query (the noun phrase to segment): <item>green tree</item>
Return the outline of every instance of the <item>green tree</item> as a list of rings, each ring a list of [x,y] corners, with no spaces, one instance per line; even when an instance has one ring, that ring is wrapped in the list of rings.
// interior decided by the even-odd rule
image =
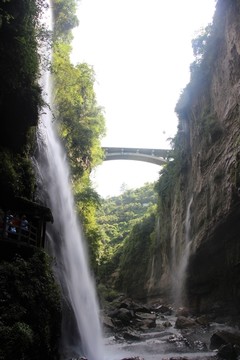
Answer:
[[[143,187],[133,190],[128,190],[119,196],[106,199],[102,199],[102,205],[97,212],[97,220],[103,234],[104,243],[103,244],[102,256],[100,264],[100,279],[108,280],[113,272],[118,268],[120,259],[122,252],[125,247],[128,237],[135,225],[142,221],[143,217],[156,211],[157,201],[157,195],[154,189],[154,184],[147,183]]]
[[[54,78],[54,101],[55,105],[54,112],[55,120],[58,126],[59,132],[66,150],[71,170],[72,184],[77,206],[77,209],[82,222],[85,236],[88,241],[91,263],[94,268],[95,272],[102,252],[102,233],[99,229],[96,222],[96,210],[99,205],[98,195],[93,189],[90,178],[90,173],[93,167],[102,162],[103,156],[100,142],[102,137],[105,133],[105,120],[103,114],[103,110],[97,103],[94,89],[95,77],[94,71],[92,67],[85,63],[73,65],[70,60],[72,34],[71,31],[73,27],[77,25],[76,10],[77,1],[73,0],[68,1],[64,0],[53,0],[54,18],[55,22],[53,38],[53,59],[52,70]]]
[[[131,232],[125,241],[120,259],[120,263],[119,276],[117,283],[117,288],[122,291],[123,291],[128,295],[135,297],[139,297],[143,296],[144,292],[144,286],[146,282],[146,277],[151,254],[150,250],[151,248],[154,235],[155,223],[155,215],[153,214],[145,217],[134,226]]]

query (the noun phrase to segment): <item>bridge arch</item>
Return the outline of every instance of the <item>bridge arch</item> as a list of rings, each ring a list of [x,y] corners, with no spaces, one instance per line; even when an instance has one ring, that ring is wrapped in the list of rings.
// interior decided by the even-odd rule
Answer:
[[[162,166],[166,164],[171,150],[165,149],[161,149],[139,148],[127,148],[107,147],[102,147],[103,150],[105,154],[104,159],[104,161],[113,160],[130,160],[141,161],[150,163]]]

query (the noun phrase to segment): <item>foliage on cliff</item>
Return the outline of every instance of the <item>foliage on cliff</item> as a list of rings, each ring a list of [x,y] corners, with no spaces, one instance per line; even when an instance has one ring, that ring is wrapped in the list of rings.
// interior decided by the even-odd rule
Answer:
[[[71,30],[78,25],[78,19],[76,15],[77,5],[78,0],[53,0],[53,4],[54,26],[54,37],[58,39],[60,38],[65,40],[68,41],[72,38]]]
[[[33,153],[35,137],[35,132],[42,104],[41,89],[38,84],[40,64],[46,60],[45,55],[38,52],[41,41],[50,42],[49,35],[39,21],[43,9],[46,5],[44,0],[7,0],[0,3],[0,48],[1,52],[0,67],[0,114],[1,120],[0,143],[0,158],[1,162],[0,177],[0,186],[2,190],[0,197],[0,207],[4,206],[7,210],[9,198],[17,195],[32,199],[35,181],[30,157]],[[18,256],[13,262],[0,262],[0,290],[1,294],[0,315],[0,331],[1,341],[0,358],[6,360],[15,358],[22,359],[58,359],[58,341],[61,327],[59,293],[51,273],[49,261],[43,253],[37,253],[32,259],[24,260]],[[55,78],[66,91],[58,92],[59,98],[58,104],[63,111],[63,115],[60,129],[65,140],[64,136],[68,130],[68,138],[66,142],[68,146],[70,160],[72,151],[80,150],[76,163],[72,162],[73,173],[76,177],[74,187],[78,193],[90,188],[89,173],[94,160],[99,148],[98,136],[104,129],[104,125],[101,110],[97,107],[93,91],[94,75],[92,69],[85,64],[74,67],[70,63],[69,58],[70,50],[56,56],[57,51],[68,47],[71,36],[60,36],[60,29],[69,30],[76,22],[76,17],[72,12],[71,6],[75,1],[64,1],[56,0],[54,4],[55,16],[55,66],[60,64],[59,78]],[[66,80],[74,80],[76,95],[69,100],[68,93],[70,84],[62,82],[64,75]],[[81,112],[81,118],[79,124],[80,132],[76,124],[77,112]],[[95,209],[92,203],[88,200],[86,207]],[[68,121],[68,115],[73,119],[72,128]],[[71,102],[72,107],[68,114],[67,109]],[[81,148],[80,142],[81,138],[85,139]],[[79,181],[80,177],[85,177],[83,183]],[[64,95],[67,101],[64,107],[61,101],[65,102]],[[74,107],[75,112],[73,118],[71,111]],[[65,21],[67,14],[71,17]],[[95,159],[101,159],[100,155]]]
[[[26,197],[32,199],[35,180],[33,174],[30,157],[32,154],[35,136],[35,126],[37,126],[39,110],[42,104],[41,89],[38,84],[39,72],[40,56],[38,47],[41,41],[47,41],[48,36],[40,22],[40,18],[45,5],[45,0],[27,0],[23,1],[15,0],[9,1],[2,1],[0,5],[0,50],[1,54],[0,61],[0,116],[1,120],[0,143],[0,156],[2,165],[0,172],[0,185],[3,190],[0,195],[0,200],[1,206],[7,206],[7,202],[10,197],[17,195]]]
[[[205,94],[206,99],[208,95],[206,88],[210,80],[213,61],[217,53],[218,36],[216,36],[216,25],[209,24],[205,29],[201,29],[196,38],[192,40],[192,47],[195,58],[194,62],[190,65],[191,77],[191,81],[182,92],[176,105],[175,110],[178,116],[178,130],[175,136],[172,140],[172,150],[168,163],[163,169],[158,182],[156,188],[160,197],[160,203],[171,203],[171,197],[176,183],[178,183],[180,174],[184,178],[188,170],[191,154],[190,146],[189,123],[191,120],[191,105],[195,94],[198,92],[198,97],[204,90]],[[206,137],[211,136],[214,141],[222,133],[219,125],[215,119],[208,106],[210,99],[205,102],[205,107],[199,110],[202,114],[202,120],[198,127],[202,129],[201,135]]]
[[[119,264],[119,274],[116,286],[118,289],[131,296],[136,298],[139,297],[144,297],[144,289],[146,284],[148,271],[148,265],[150,260],[151,250],[155,236],[154,234],[155,224],[155,214],[153,213],[150,215],[146,216],[138,223],[134,226],[131,232],[125,241]]]
[[[25,1],[13,0],[11,1],[2,1],[0,7],[0,50],[1,54],[0,63],[0,115],[1,121],[0,146],[6,147],[10,149],[18,152],[22,150],[27,142],[27,135],[30,127],[37,124],[38,116],[38,109],[41,102],[41,91],[37,81],[39,73],[39,58],[37,49],[41,27],[39,20],[44,4],[44,0],[27,0]]]
[[[40,359],[53,360],[59,358],[58,350],[60,333],[61,313],[61,308],[59,292],[50,269],[51,263],[47,255],[41,251],[36,251],[35,255],[27,261],[18,256],[11,262],[0,261],[0,291],[1,295],[0,310],[0,335],[1,341],[0,354],[0,358],[5,360],[18,359]]]
[[[133,262],[138,261],[140,265],[143,259],[141,256],[135,259],[136,254],[132,249],[132,245],[129,244],[135,241],[141,252],[141,246],[147,246],[150,244],[144,244],[145,240],[141,241],[141,236],[137,237],[137,231],[134,232],[133,228],[138,228],[138,235],[145,228],[146,218],[156,211],[157,201],[157,195],[154,189],[154,184],[147,183],[143,187],[133,190],[128,190],[119,196],[109,198],[102,201],[102,205],[99,209],[97,215],[98,223],[103,234],[104,244],[103,252],[99,269],[99,273],[100,281],[106,282],[110,280],[112,275],[115,271],[119,271],[119,267],[121,263],[121,273],[125,273],[124,270],[125,263],[133,256]],[[129,271],[139,271],[128,265]],[[122,275],[123,283],[126,285],[125,275]],[[129,287],[131,282],[131,276],[129,279]]]
[[[72,30],[78,23],[75,12],[76,12],[77,1],[53,0],[54,23],[53,44],[53,59],[52,70],[54,77],[54,93],[55,107],[54,112],[55,120],[59,126],[59,133],[63,141],[69,160],[77,209],[81,218],[84,230],[89,246],[91,262],[95,269],[101,257],[102,237],[101,233],[96,223],[96,210],[99,205],[99,197],[93,188],[90,179],[90,173],[93,167],[102,162],[103,154],[101,148],[100,141],[105,132],[105,122],[103,114],[103,110],[97,103],[94,89],[95,77],[94,71],[92,67],[85,63],[73,65],[70,58],[71,52]]]

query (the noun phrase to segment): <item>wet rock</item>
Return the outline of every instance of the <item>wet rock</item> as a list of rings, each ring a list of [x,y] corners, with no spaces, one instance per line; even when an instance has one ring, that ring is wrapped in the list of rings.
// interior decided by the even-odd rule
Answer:
[[[135,357],[127,357],[120,359],[123,360],[144,360],[144,358],[137,356]]]
[[[123,343],[125,341],[122,334],[117,333],[117,335],[116,333],[114,337],[115,339],[118,343]]]
[[[109,329],[113,330],[115,327],[113,323],[111,318],[108,316],[103,316],[102,320],[102,324],[105,329]]]
[[[142,313],[137,312],[135,315],[136,315],[135,323],[137,327],[143,330],[145,330],[151,328],[155,328],[156,326],[156,314]]]
[[[218,356],[223,359],[228,360],[233,360],[237,359],[238,356],[237,353],[234,348],[233,345],[229,344],[225,345],[221,345],[217,353]]]
[[[173,310],[170,306],[164,305],[161,305],[157,306],[154,310],[159,313],[167,315],[171,315],[173,314]]]
[[[146,319],[147,320],[144,320],[138,323],[137,328],[140,330],[144,331],[149,329],[157,327],[155,326],[157,325],[150,320]]]
[[[171,327],[173,325],[169,322],[171,321],[166,321],[162,323],[162,326],[165,328]]]
[[[234,332],[236,333],[225,331],[218,331],[211,336],[210,343],[210,349],[218,349],[223,345],[227,345],[227,344],[240,346],[240,333]]]
[[[120,304],[119,305],[120,308],[124,308],[128,309],[132,307],[133,304],[133,300],[129,298],[122,300]]]
[[[188,347],[189,347],[189,343],[187,339],[182,335],[181,334],[177,334],[177,335],[174,334],[170,336],[169,337],[167,341],[170,343],[174,343],[178,345],[179,347],[179,344],[183,344],[187,346]],[[181,346],[182,348],[182,345]]]
[[[196,318],[195,322],[196,320],[196,323],[202,326],[209,326],[210,324],[209,318],[205,315],[203,315],[201,316],[197,318]]]
[[[108,311],[107,314],[109,317],[113,318],[117,317],[118,313],[118,309],[116,309],[112,311]]]
[[[188,317],[189,315],[189,310],[187,308],[183,307],[179,308],[176,312],[176,316],[178,317],[181,316]]]
[[[117,319],[113,318],[115,319],[112,319],[112,321],[115,327],[118,328],[122,328],[124,325],[121,320]]]
[[[150,319],[148,320],[156,321],[156,314],[152,313],[146,313],[140,312],[136,312],[135,314],[137,318],[144,319]]]
[[[218,359],[214,356],[202,356],[202,355],[198,357],[193,356],[195,357],[190,357],[182,356],[176,357],[164,358],[161,360],[216,360]]]
[[[193,319],[187,318],[183,316],[179,316],[176,321],[175,326],[178,329],[183,329],[191,327],[196,326],[196,322]]]
[[[135,311],[133,312],[138,312],[149,313],[151,312],[150,308],[146,305],[143,305],[135,302],[131,299],[126,299],[120,303],[120,308],[125,308],[131,310]]]
[[[202,351],[200,352],[206,351],[208,350],[207,345],[203,342],[199,340],[195,340],[193,343],[193,346],[192,346],[195,351]]]
[[[123,334],[123,338],[126,340],[137,341],[141,341],[142,339],[141,335],[138,334],[134,332],[126,331],[128,332],[124,332]]]
[[[165,359],[165,358],[162,360],[189,360],[189,358],[187,357],[172,357],[168,358]]]
[[[115,325],[129,325],[131,322],[133,318],[134,314],[129,310],[125,308],[121,308],[111,314],[111,318],[112,318]],[[118,321],[116,320],[120,320],[120,324]]]

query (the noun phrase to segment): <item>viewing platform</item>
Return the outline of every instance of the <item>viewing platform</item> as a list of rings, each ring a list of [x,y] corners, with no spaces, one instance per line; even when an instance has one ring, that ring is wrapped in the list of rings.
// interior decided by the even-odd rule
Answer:
[[[19,197],[9,201],[8,208],[0,208],[0,244],[1,250],[5,250],[5,252],[9,250],[13,247],[31,247],[44,248],[45,244],[46,222],[53,222],[53,217],[50,209],[39,204]]]

